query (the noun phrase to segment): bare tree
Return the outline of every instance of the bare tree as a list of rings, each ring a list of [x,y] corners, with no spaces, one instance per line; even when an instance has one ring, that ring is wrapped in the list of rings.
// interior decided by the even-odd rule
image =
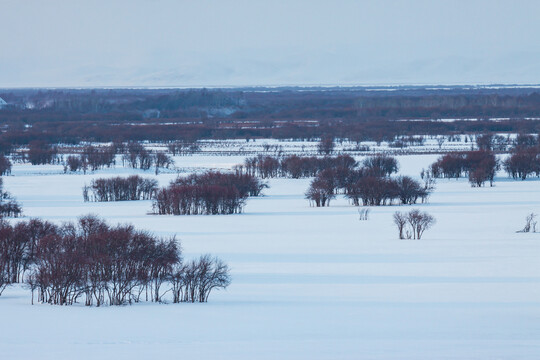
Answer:
[[[220,259],[216,257],[212,257],[208,254],[201,256],[199,260],[198,286],[199,290],[198,299],[199,302],[207,302],[209,296],[212,290],[216,289],[225,288],[230,284],[231,280],[229,273],[229,267]]]
[[[398,228],[399,234],[399,239],[405,239],[404,232],[405,225],[406,225],[408,221],[407,215],[408,214],[399,212],[395,212],[393,216],[394,223],[395,223]]]
[[[425,230],[429,229],[433,225],[434,225],[436,221],[434,217],[425,212],[421,212],[420,210],[416,209],[410,211],[408,215],[407,219],[412,230],[413,235],[413,239],[420,240]]]
[[[534,213],[530,213],[532,214],[527,215],[526,219],[526,223],[523,229],[517,232],[536,232],[536,229],[537,221],[535,221],[535,219],[537,216],[538,215]]]
[[[6,254],[4,252],[2,248],[2,252],[0,255],[0,296],[6,288],[8,286],[12,283],[11,278],[9,272],[9,265]],[[0,246],[2,245],[1,243]]]

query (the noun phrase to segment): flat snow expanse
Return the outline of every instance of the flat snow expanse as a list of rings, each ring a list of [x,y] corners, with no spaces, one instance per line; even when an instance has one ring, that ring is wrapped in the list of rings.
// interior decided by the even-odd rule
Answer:
[[[91,178],[141,172],[119,168],[88,175],[63,175],[61,167],[16,165],[12,176],[4,178],[6,188],[22,203],[25,215],[59,222],[71,220],[88,213],[97,213],[111,222],[129,222],[160,235],[179,235],[186,259],[207,252],[220,256],[231,265],[233,281],[228,290],[213,293],[208,304],[142,304],[120,307],[86,308],[82,306],[62,307],[30,304],[30,291],[20,287],[8,288],[0,298],[0,359],[13,359],[307,359],[538,359],[540,355],[540,234],[515,233],[524,225],[525,216],[532,212],[540,213],[540,180],[513,181],[500,174],[495,187],[471,188],[466,180],[439,180],[429,203],[411,207],[373,207],[369,221],[359,221],[357,209],[343,199],[334,200],[329,208],[311,208],[303,196],[310,180],[271,179],[265,197],[249,199],[244,214],[224,216],[150,216],[151,202],[83,203],[81,189]],[[420,208],[436,216],[437,224],[419,241],[399,241],[392,220],[392,212]],[[176,157],[177,168],[226,168],[243,160],[237,157]],[[401,173],[415,176],[436,159],[436,155],[400,156]],[[160,183],[165,184],[176,174],[159,174]]]

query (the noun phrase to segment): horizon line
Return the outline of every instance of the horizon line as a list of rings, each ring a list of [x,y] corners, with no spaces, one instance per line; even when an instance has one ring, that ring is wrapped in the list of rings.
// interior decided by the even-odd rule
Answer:
[[[190,86],[174,85],[118,85],[60,86],[1,86],[0,90],[30,90],[34,89],[61,90],[79,90],[102,89],[130,90],[143,89],[153,90],[180,89],[184,90],[195,89],[268,89],[295,88],[299,89],[306,88],[312,89],[337,88],[351,89],[354,88],[375,89],[379,88],[384,89],[402,88],[431,87],[436,89],[453,88],[531,88],[540,88],[540,83],[487,83],[469,84],[463,83],[459,84],[431,83],[388,83],[384,84],[292,84],[270,85],[194,85]]]

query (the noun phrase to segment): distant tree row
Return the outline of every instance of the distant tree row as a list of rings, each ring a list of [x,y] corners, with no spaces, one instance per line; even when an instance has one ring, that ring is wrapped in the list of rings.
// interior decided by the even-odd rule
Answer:
[[[158,174],[160,168],[169,168],[174,163],[171,157],[163,152],[153,152],[145,148],[142,144],[135,142],[130,142],[126,145],[122,144],[115,144],[100,148],[92,146],[85,147],[80,155],[71,155],[66,158],[64,169],[72,172],[89,170],[94,171],[106,167],[110,167],[116,163],[116,155],[123,152],[122,161],[123,166],[127,165],[133,168],[138,168],[144,170],[148,170],[154,166],[156,175]]]
[[[159,168],[168,168],[173,164],[173,160],[165,152],[154,152],[146,149],[142,144],[132,141],[126,145],[121,143],[115,143],[111,146],[97,147],[90,145],[84,147],[79,155],[69,155],[64,162],[64,171],[67,172],[68,170],[72,172],[81,171],[85,172],[89,170],[93,171],[101,169],[105,167],[110,167],[116,163],[116,154],[123,153],[122,159],[123,165],[128,165],[133,168],[139,168],[145,170],[155,167],[156,175],[159,171]],[[58,149],[42,141],[34,141],[30,143],[25,157],[32,165],[51,164],[56,164],[62,162],[58,154]]]
[[[83,186],[83,195],[84,201],[96,201],[100,202],[138,200],[149,200],[153,198],[158,188],[158,180],[145,178],[137,175],[126,177],[102,178],[92,180],[90,186]]]
[[[159,190],[154,199],[154,211],[158,214],[187,215],[208,215],[241,213],[246,200],[250,196],[259,196],[262,190],[267,186],[251,175],[238,173],[234,174],[227,174],[219,172],[208,172],[201,175],[193,174],[184,178],[180,177],[168,186]]]
[[[11,105],[1,110],[2,122],[6,127],[0,135],[0,148],[16,145],[25,145],[37,138],[52,143],[77,143],[83,141],[105,142],[120,139],[124,141],[164,141],[237,138],[318,139],[323,137],[348,138],[354,141],[393,141],[397,136],[474,134],[483,133],[540,133],[540,122],[537,117],[540,109],[540,95],[532,89],[457,89],[447,90],[407,89],[393,88],[391,92],[376,95],[368,89],[313,89],[308,92],[291,89],[263,92],[246,91],[233,93],[221,90],[202,90],[187,94],[173,90],[126,90],[103,93],[79,90],[34,92],[30,90],[3,91],[0,96]],[[506,117],[507,121],[490,121],[492,117]],[[450,122],[431,121],[444,118],[456,119]],[[417,121],[394,121],[412,119]],[[32,103],[32,110],[26,107]],[[477,121],[466,121],[473,118]]]
[[[520,133],[514,138],[509,135],[505,136],[495,134],[491,134],[484,134],[476,136],[476,143],[479,150],[496,151],[505,151],[510,148],[517,150],[527,148],[540,146],[540,137],[536,135]]]
[[[169,143],[167,147],[169,151],[173,156],[180,155],[187,155],[192,154],[200,149],[199,145],[195,142],[179,141],[174,141],[170,143]]]
[[[168,291],[173,291],[173,302],[206,302],[214,289],[226,288],[230,283],[229,267],[219,259],[206,255],[194,261],[183,264],[180,248],[175,238],[160,239],[146,232],[136,230],[130,225],[111,226],[95,216],[84,216],[75,223],[69,223],[59,226],[36,219],[12,225],[5,221],[0,221],[0,291],[10,284],[23,281],[32,289],[32,304],[35,294],[38,302],[60,305],[70,305],[81,301],[87,306],[120,305],[143,301],[161,302]]]
[[[351,169],[356,167],[357,163],[350,155],[341,155],[334,157],[302,157],[294,155],[283,157],[278,157],[259,155],[255,157],[245,159],[244,164],[235,166],[236,171],[263,178],[287,177],[296,178],[311,177],[315,176],[321,171],[325,169],[338,167]]]

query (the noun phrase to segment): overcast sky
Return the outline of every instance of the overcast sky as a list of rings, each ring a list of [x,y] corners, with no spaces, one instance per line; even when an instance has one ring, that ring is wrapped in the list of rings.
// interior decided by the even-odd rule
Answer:
[[[311,0],[232,1],[224,0],[156,1],[122,0],[35,0],[0,0],[0,87],[43,86],[219,86],[270,85],[473,84],[511,83],[540,84],[540,1],[454,0],[367,1]]]

